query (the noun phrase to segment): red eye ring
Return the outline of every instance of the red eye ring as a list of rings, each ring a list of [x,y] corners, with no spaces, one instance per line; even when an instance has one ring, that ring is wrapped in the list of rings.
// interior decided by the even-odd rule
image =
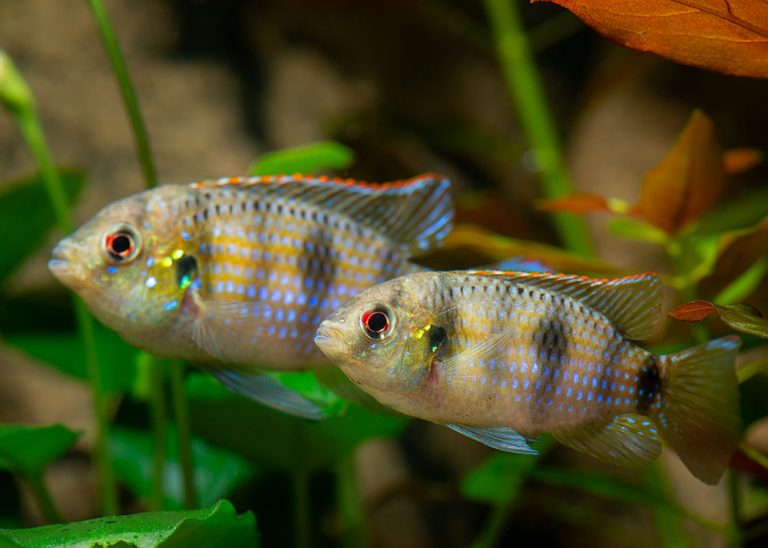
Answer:
[[[140,239],[136,231],[131,227],[124,225],[119,225],[110,228],[106,233],[103,239],[102,246],[105,257],[111,262],[116,263],[124,263],[129,261],[136,257],[140,248]]]
[[[367,310],[360,316],[360,323],[364,333],[369,339],[376,340],[381,340],[386,336],[390,329],[392,324],[390,311],[385,308],[380,307]]]

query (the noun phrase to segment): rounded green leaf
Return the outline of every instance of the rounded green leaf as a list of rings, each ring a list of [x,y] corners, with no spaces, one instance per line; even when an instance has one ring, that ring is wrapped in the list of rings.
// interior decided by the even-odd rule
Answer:
[[[331,141],[323,141],[301,146],[263,154],[249,169],[249,174],[254,176],[267,175],[293,174],[297,173],[308,174],[323,170],[345,169],[353,163],[353,153],[351,149],[339,143]]]
[[[195,510],[156,512],[106,517],[78,522],[27,529],[0,529],[0,546],[47,548],[66,546],[70,548],[89,548],[99,546],[114,546],[146,548],[153,547],[169,548],[195,546],[232,546],[259,547],[259,539],[253,514],[249,512],[238,516],[231,503],[223,499],[211,507]]]
[[[0,468],[10,472],[27,476],[36,476],[42,473],[47,465],[65,453],[77,439],[81,435],[59,424],[48,426],[29,426],[13,424],[2,424],[0,428]]]

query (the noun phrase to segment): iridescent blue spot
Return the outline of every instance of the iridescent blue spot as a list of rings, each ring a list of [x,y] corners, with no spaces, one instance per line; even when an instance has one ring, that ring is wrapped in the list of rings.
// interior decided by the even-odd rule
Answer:
[[[169,311],[173,310],[178,306],[178,302],[177,300],[173,300],[164,305],[164,310]]]
[[[186,231],[181,231],[181,236],[185,241],[189,241],[191,238],[190,234]]]
[[[317,295],[313,295],[309,297],[308,305],[311,307],[315,307],[319,304],[318,303],[319,300]]]
[[[310,278],[308,277],[304,279],[304,285],[306,289],[312,289],[313,284],[313,280]]]
[[[112,275],[118,272],[118,267],[114,265],[111,265],[106,268],[106,272],[111,275]]]
[[[339,284],[336,289],[338,294],[341,295],[345,295],[347,292],[347,287],[343,284]]]
[[[523,373],[527,373],[527,370],[528,366],[526,362],[522,362],[520,365],[520,372]]]
[[[148,268],[152,267],[155,263],[155,259],[153,257],[149,257],[146,262],[146,267]]]
[[[271,296],[271,301],[273,302],[277,302],[281,300],[281,293],[278,289],[274,290]]]
[[[587,392],[586,401],[588,402],[592,401],[593,397],[593,393],[590,391],[591,392]]]
[[[284,296],[284,303],[287,305],[293,303],[294,299],[294,295],[292,291],[285,291]]]
[[[581,401],[583,397],[583,395],[582,391],[579,391],[576,398],[578,400],[576,401]]]
[[[579,377],[578,373],[574,372],[573,375],[573,383],[576,384],[579,382]]]
[[[517,366],[515,362],[512,362],[508,367],[508,369],[510,373],[515,373],[516,371]]]
[[[305,324],[307,323],[308,319],[308,314],[305,312],[304,312],[300,315],[299,319],[300,323]]]
[[[220,293],[224,292],[224,282],[222,281],[220,281],[217,283],[216,290],[219,294]]]
[[[484,375],[480,378],[480,383],[483,385],[485,385],[487,381],[487,377],[488,376]]]
[[[526,390],[529,388],[530,384],[530,382],[528,378],[525,378],[523,381],[523,389]]]
[[[268,288],[266,286],[262,286],[259,291],[259,298],[262,300],[267,300],[269,296]]]
[[[570,397],[572,393],[572,388],[569,386],[567,389],[566,393],[566,397]]]
[[[517,389],[519,385],[518,379],[516,378],[515,377],[512,381],[512,387],[513,389]]]
[[[534,385],[534,387],[536,390],[540,389],[541,385],[541,378],[537,379]]]
[[[612,402],[612,398],[611,396],[607,396],[606,399],[606,404],[611,404]]]
[[[145,283],[146,287],[151,288],[155,287],[157,283],[157,279],[153,276],[151,276],[146,279]]]
[[[230,280],[231,281],[227,281],[226,288],[227,286],[227,291],[231,293],[235,291],[235,287],[234,282]]]
[[[601,403],[603,400],[603,395],[600,393],[598,393],[596,401],[599,403]]]
[[[256,295],[256,287],[253,285],[249,285],[247,289],[247,297],[250,298],[254,298]]]
[[[502,388],[506,388],[508,384],[508,381],[505,379],[501,381],[501,386]]]
[[[296,317],[296,313],[294,309],[289,309],[286,315],[286,322],[290,323],[294,322]]]
[[[275,321],[279,322],[283,321],[284,317],[284,310],[281,308],[276,308],[274,317]]]
[[[267,331],[267,335],[270,336],[274,336],[276,329],[274,325],[269,325]]]

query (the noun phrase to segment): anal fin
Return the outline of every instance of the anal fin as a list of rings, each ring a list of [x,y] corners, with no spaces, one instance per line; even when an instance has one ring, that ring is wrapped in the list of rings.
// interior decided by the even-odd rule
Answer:
[[[538,451],[528,444],[534,440],[526,437],[509,428],[501,427],[481,427],[446,423],[445,426],[459,433],[486,445],[492,448],[507,452],[529,454],[538,454]]]
[[[297,393],[284,386],[275,379],[265,374],[257,373],[242,373],[230,370],[214,369],[209,371],[226,387],[232,391],[282,412],[299,417],[314,420],[320,420],[326,417],[321,408]]]
[[[622,465],[644,465],[654,460],[661,453],[661,443],[659,435],[654,423],[645,416],[633,414],[624,414],[616,417],[609,421],[587,426],[557,430],[552,432],[553,436],[560,442],[574,449],[587,453],[602,461]]]

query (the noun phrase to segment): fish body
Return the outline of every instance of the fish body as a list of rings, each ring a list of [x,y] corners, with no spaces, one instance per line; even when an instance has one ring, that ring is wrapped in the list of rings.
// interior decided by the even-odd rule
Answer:
[[[256,367],[279,371],[302,369],[327,362],[311,341],[319,322],[352,295],[373,284],[419,269],[409,258],[439,245],[452,226],[453,212],[448,179],[427,174],[406,181],[376,185],[347,180],[293,176],[237,178],[185,185],[162,185],[111,204],[55,247],[49,267],[59,280],[79,294],[102,322],[119,332],[127,341],[154,354],[206,363],[226,364],[239,373]],[[234,388],[242,387],[242,377],[226,372],[221,379]]]
[[[593,280],[577,276],[506,272],[425,272],[407,275],[373,287],[356,296],[321,324],[315,342],[351,380],[384,404],[409,415],[450,426],[464,434],[506,451],[533,452],[526,438],[549,431],[562,442],[607,461],[623,464],[648,462],[660,453],[660,440],[665,438],[698,477],[711,483],[721,476],[735,445],[738,427],[738,406],[733,362],[738,348],[738,338],[725,338],[671,356],[657,356],[632,342],[650,337],[660,312],[660,285],[657,276],[650,274],[614,280]]]

